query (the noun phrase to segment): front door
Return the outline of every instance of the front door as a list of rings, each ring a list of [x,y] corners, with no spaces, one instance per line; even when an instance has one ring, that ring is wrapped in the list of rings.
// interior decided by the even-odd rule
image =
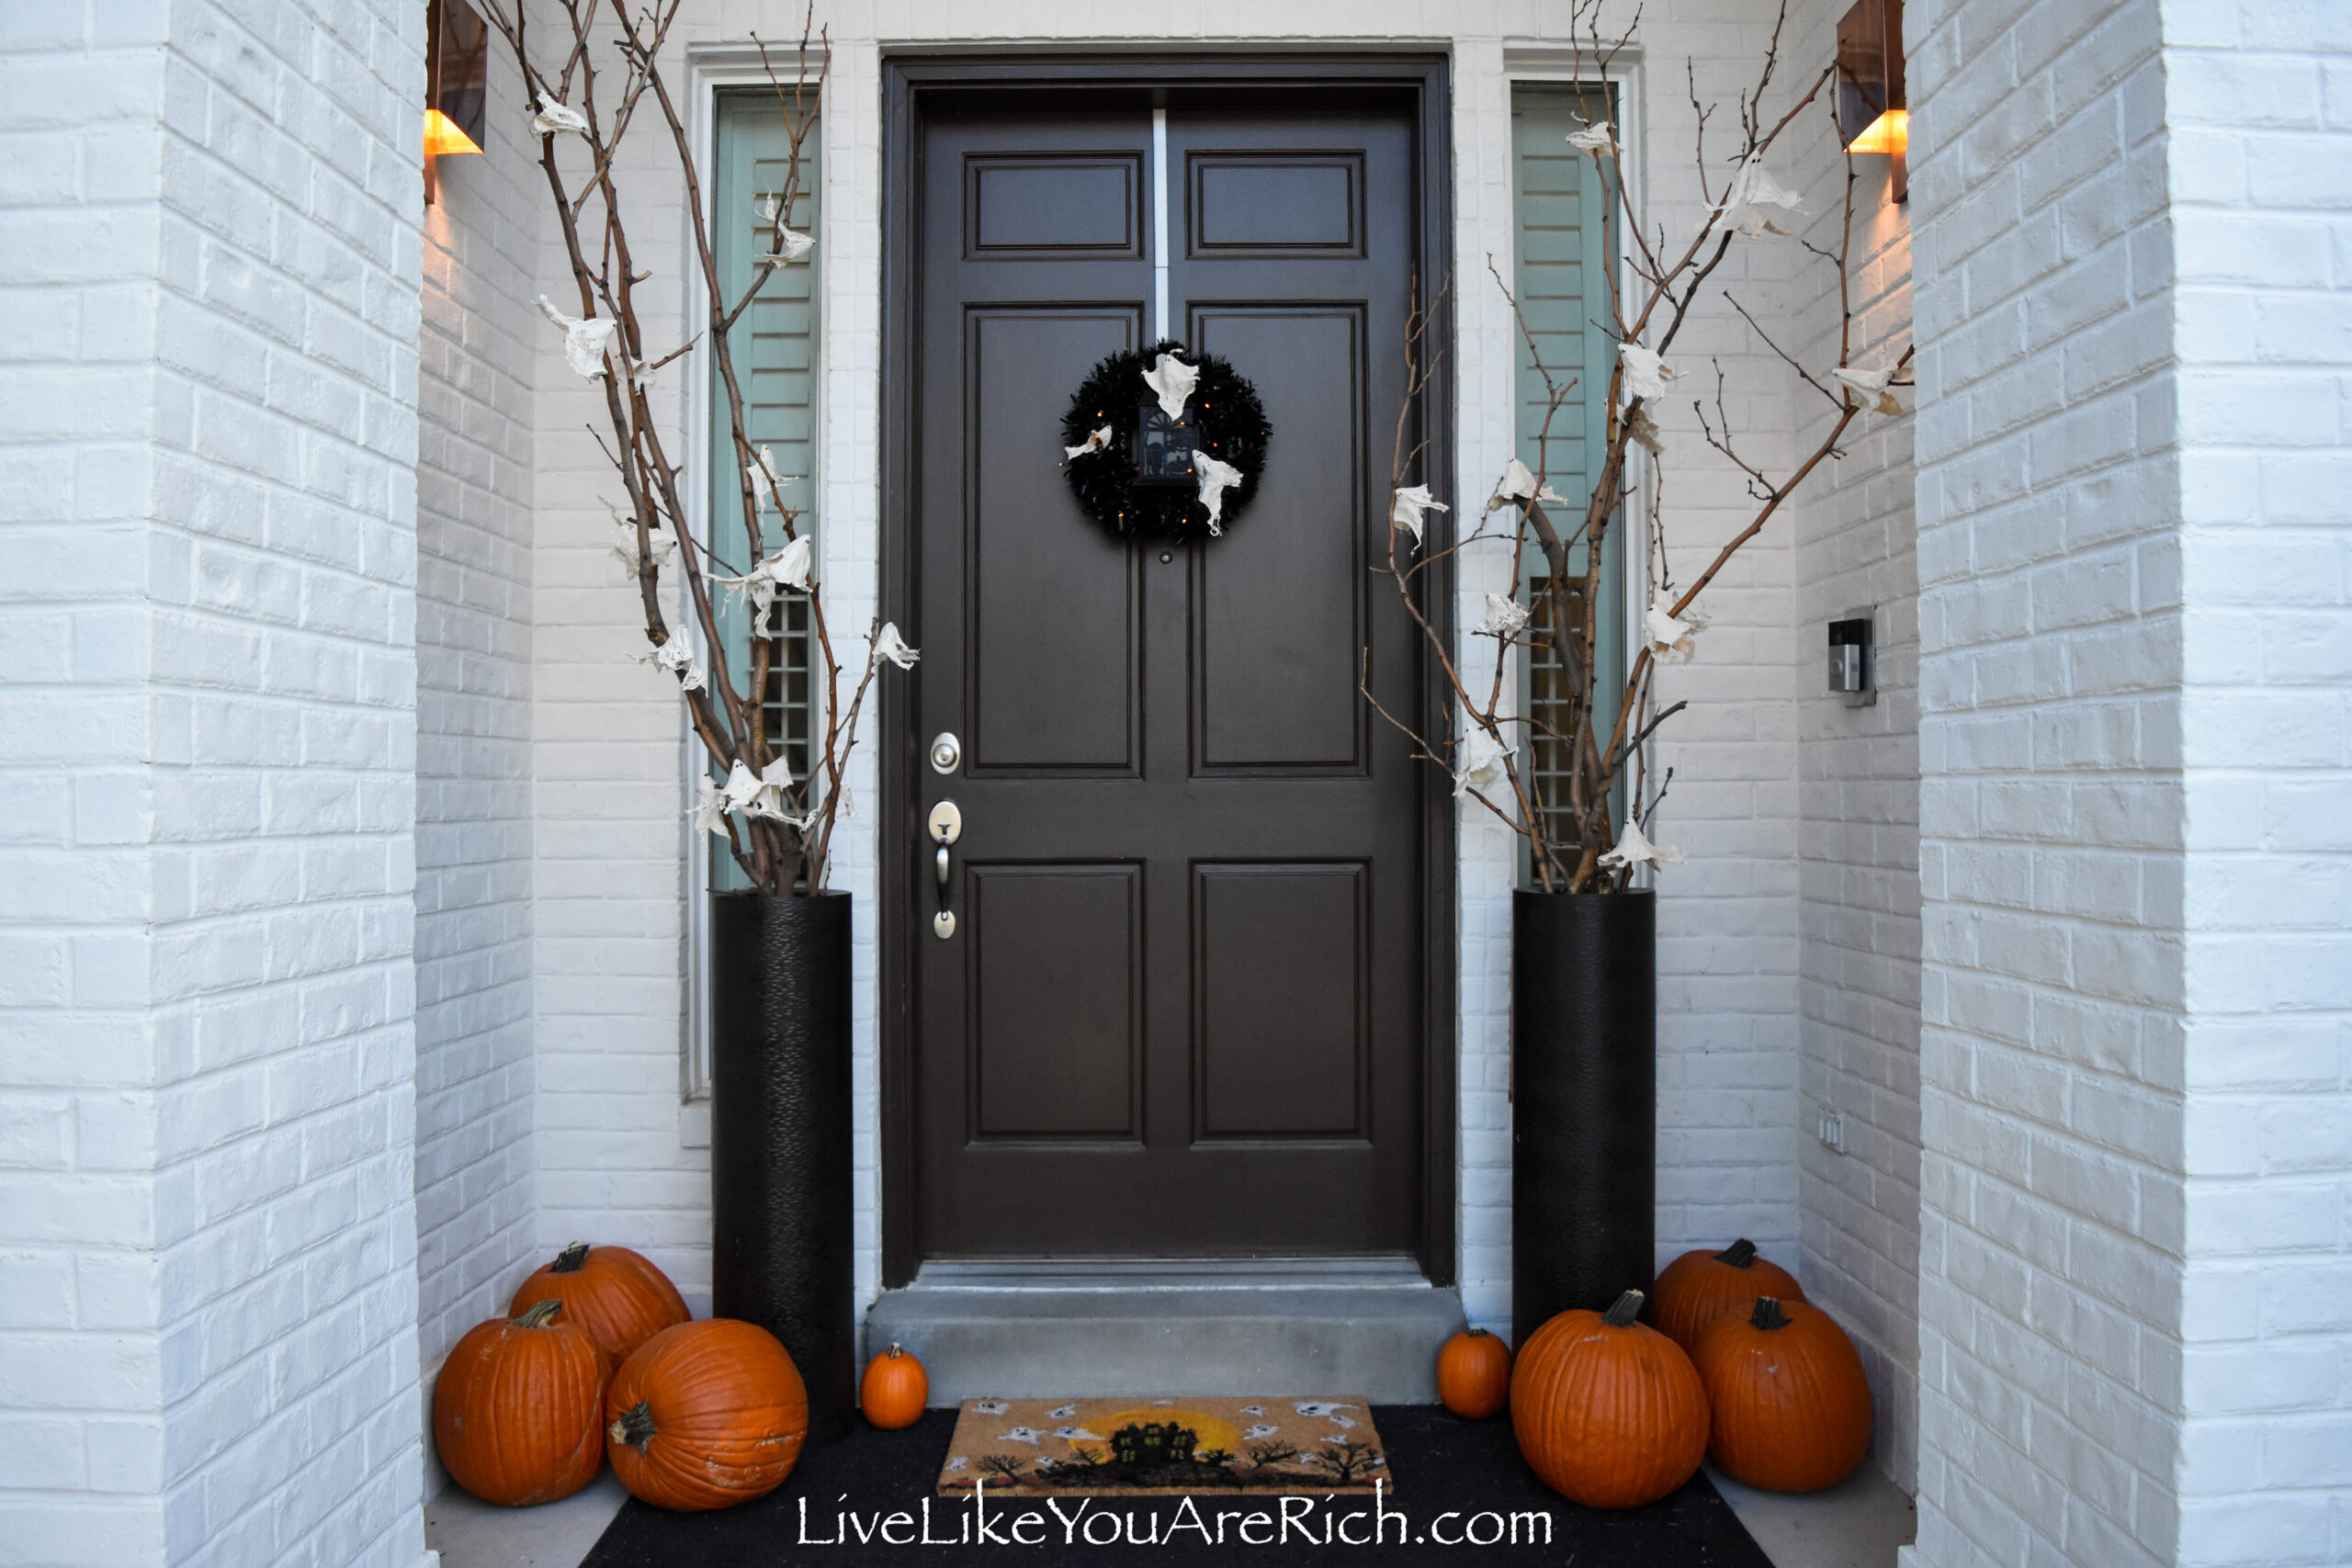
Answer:
[[[915,765],[911,814],[954,800],[964,823],[950,857],[951,936],[934,934],[931,844],[918,829],[908,842],[909,1108],[917,1258],[1303,1258],[1414,1253],[1422,1241],[1426,774],[1358,694],[1360,668],[1391,713],[1419,714],[1417,636],[1385,579],[1376,577],[1419,256],[1417,108],[1408,94],[1164,93],[1164,199],[1150,96],[1140,91],[1042,108],[1038,93],[985,94],[918,117],[913,142],[909,599],[922,659],[906,710],[916,756],[952,733],[962,755],[950,773]],[[1257,500],[1225,536],[1189,544],[1121,540],[1089,520],[1065,485],[1057,429],[1071,394],[1099,359],[1152,340],[1157,263],[1165,262],[1169,333],[1254,381],[1272,434]]]

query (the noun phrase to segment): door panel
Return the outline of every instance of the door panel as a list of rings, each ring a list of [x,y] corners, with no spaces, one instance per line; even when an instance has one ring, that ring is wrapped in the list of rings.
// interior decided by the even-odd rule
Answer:
[[[1345,863],[1327,866],[1272,865],[1204,866],[1197,869],[1195,951],[1200,979],[1195,1012],[1200,1021],[1201,1138],[1362,1138],[1365,1133],[1364,1100],[1368,1079],[1363,998],[1366,866]]]
[[[1140,1136],[1136,1093],[1142,1041],[1139,985],[1141,867],[1131,865],[977,867],[967,880],[976,1004],[974,1139],[1055,1136],[1133,1142]]]
[[[1339,309],[1197,307],[1189,341],[1228,359],[1255,383],[1265,407],[1283,409],[1251,509],[1241,524],[1201,555],[1198,753],[1203,769],[1361,771],[1365,710],[1357,686],[1362,615],[1368,585],[1363,549],[1363,310],[1353,306]]]
[[[974,598],[966,619],[969,642],[969,739],[976,766],[989,770],[1109,769],[1133,773],[1140,675],[1138,564],[1120,543],[1093,529],[1079,533],[1038,527],[1039,515],[1059,516],[1069,508],[1067,487],[1055,463],[1036,460],[1041,450],[1058,456],[1061,405],[1096,361],[1134,345],[1142,330],[1139,311],[1087,307],[1069,310],[973,309],[967,317],[971,511],[965,524]]]
[[[1335,109],[1284,94],[1169,93],[1170,310],[1182,335],[1256,382],[1274,433],[1258,500],[1222,538],[1182,544],[1119,540],[1080,512],[1061,476],[1058,423],[1070,393],[1099,357],[1143,340],[1152,297],[1151,99],[1104,92],[1086,110],[1047,115],[1024,93],[925,115],[917,125],[910,635],[925,652],[911,682],[915,750],[944,730],[966,739],[966,761],[949,777],[920,770],[912,815],[952,798],[964,814],[949,886],[955,934],[933,936],[930,845],[915,833],[910,1078],[915,1250],[919,1258],[1340,1256],[1412,1251],[1421,1240],[1423,998],[1422,782],[1403,745],[1375,746],[1355,683],[1367,634],[1375,690],[1393,713],[1419,715],[1415,630],[1365,569],[1386,536],[1382,507],[1415,266],[1414,100],[1361,92]]]

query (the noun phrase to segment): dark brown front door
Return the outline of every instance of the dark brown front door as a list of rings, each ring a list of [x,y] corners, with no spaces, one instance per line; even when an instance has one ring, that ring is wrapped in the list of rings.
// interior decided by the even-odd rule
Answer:
[[[912,812],[952,799],[964,818],[951,875],[952,937],[933,933],[929,846],[917,834],[909,936],[914,1246],[919,1258],[1306,1256],[1412,1253],[1422,1241],[1424,778],[1356,690],[1367,631],[1374,686],[1393,712],[1417,713],[1417,642],[1393,592],[1374,578],[1420,231],[1411,101],[1266,92],[1165,96],[1170,332],[1254,380],[1273,433],[1259,497],[1226,536],[1188,546],[1114,538],[1080,511],[1059,470],[1058,426],[1071,392],[1102,356],[1150,341],[1154,291],[1152,101],[1139,91],[1046,111],[1034,94],[1001,94],[921,118],[915,132],[911,558],[919,694],[908,706],[919,755],[943,732],[961,738],[964,760],[950,776],[916,767]]]

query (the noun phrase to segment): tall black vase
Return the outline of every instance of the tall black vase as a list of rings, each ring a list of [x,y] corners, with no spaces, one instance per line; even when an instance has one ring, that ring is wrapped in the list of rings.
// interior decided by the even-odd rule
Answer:
[[[851,1125],[851,897],[842,892],[792,898],[743,891],[712,896],[712,1035],[713,1314],[757,1323],[781,1339],[808,1386],[810,1449],[848,1434],[855,1407]]]
[[[1519,892],[1514,897],[1512,1002],[1513,1247],[1513,1339],[1520,1346],[1550,1317],[1575,1308],[1605,1309],[1626,1289],[1648,1289],[1653,1282],[1656,1138],[1655,897],[1647,891],[1595,895]]]

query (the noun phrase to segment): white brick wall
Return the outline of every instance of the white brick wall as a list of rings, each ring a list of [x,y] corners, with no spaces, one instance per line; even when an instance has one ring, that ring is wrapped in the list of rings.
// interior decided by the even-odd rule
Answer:
[[[1802,1091],[1796,1126],[1804,1234],[1801,1273],[1809,1299],[1838,1317],[1860,1349],[1875,1396],[1874,1462],[1908,1491],[1916,1474],[1919,1119],[1917,622],[1912,420],[1865,412],[1848,431],[1840,459],[1823,466],[1793,508],[1799,558],[1794,664],[1799,705]],[[1891,158],[1857,156],[1849,274],[1853,363],[1870,368],[1897,358],[1911,338],[1909,209],[1890,199]],[[1812,244],[1837,249],[1848,167],[1826,108],[1808,116],[1799,142]],[[1802,271],[1793,304],[1792,351],[1815,374],[1838,361],[1841,306],[1833,269],[1816,262]],[[1860,610],[1874,619],[1875,704],[1855,708],[1826,690],[1826,624]],[[1829,59],[1843,3],[1809,6],[1791,55],[1799,62]],[[1838,417],[1829,402],[1790,373],[1787,393],[1800,411],[1798,444],[1811,450]],[[1815,1136],[1825,1111],[1842,1117],[1845,1152],[1834,1152]]]
[[[1923,972],[1918,1562],[2138,1564],[2175,1560],[2182,1191],[2181,565],[2163,84],[2154,0],[2044,0],[2027,6],[1947,0],[1909,8],[1917,322]]]
[[[538,336],[532,747],[538,798],[533,976],[539,1036],[537,1156],[543,1246],[586,1235],[647,1248],[695,1300],[707,1292],[707,1164],[698,1108],[677,1102],[684,1010],[683,753],[674,691],[630,658],[642,649],[641,626],[605,551],[606,472],[580,426],[591,412],[549,330]],[[1695,698],[1663,754],[1680,772],[1664,821],[1695,863],[1672,874],[1661,916],[1661,1253],[1748,1234],[1786,1262],[1796,1259],[1796,782],[1792,532],[1771,531],[1709,597],[1717,617],[1700,666],[1677,672],[1674,694]],[[1320,44],[1394,38],[1451,51],[1454,62],[1460,498],[1475,508],[1510,456],[1511,323],[1484,275],[1483,256],[1510,254],[1508,70],[1543,71],[1565,9],[1538,0],[1287,4],[1276,14],[1223,6],[1188,13],[1190,32],[1170,39],[1168,15],[922,0],[878,24],[858,12],[831,17],[835,56],[825,143],[825,542],[835,625],[864,626],[876,587],[880,51],[884,42],[964,45],[1082,37],[1177,48],[1237,41]],[[1464,1291],[1474,1317],[1508,1322],[1506,1018],[1511,846],[1499,831],[1472,821],[1463,830],[1461,1184]],[[1697,57],[1702,91],[1731,97],[1760,55],[1770,15],[1743,0],[1679,0],[1644,13],[1652,82],[1644,121],[1661,218],[1679,223],[1697,212],[1680,58]],[[838,839],[837,884],[856,895],[861,1288],[876,1282],[874,840],[868,818]],[[1703,381],[1708,355],[1722,356],[1749,451],[1784,464],[1791,421],[1776,363],[1713,295],[1677,348]],[[1703,450],[1686,400],[1665,413],[1678,449],[1670,516],[1678,570],[1688,575],[1746,515],[1737,475]],[[649,140],[622,176],[638,195],[639,257],[659,289],[681,275],[665,207],[677,196]],[[792,35],[800,13],[789,0],[689,5],[674,36],[689,47]],[[1791,250],[1745,246],[1718,276],[1770,321],[1785,310]],[[678,321],[682,300],[655,293],[646,319]],[[540,286],[560,280],[561,258],[542,237]],[[1473,622],[1484,586],[1474,569],[1462,584]]]
[[[484,155],[441,159],[435,203],[424,212],[420,389],[418,646],[417,1179],[421,1357],[428,1377],[464,1330],[503,1308],[534,1255],[530,684],[530,591],[534,351],[542,320],[533,305],[537,221],[547,199],[515,69],[503,51],[492,50]]]
[[[2186,1191],[2178,1562],[2198,1564],[2339,1563],[2352,1560],[2352,13],[2341,7],[2165,6],[2162,6],[2180,455],[2181,754],[2185,790],[2184,1035]]]
[[[10,684],[0,696],[0,1555],[16,1563],[411,1563],[422,1551],[415,1396],[412,926],[417,140],[423,8],[389,0],[232,9],[208,1],[62,3],[0,11],[0,338],[11,361],[0,398],[0,631]]]

